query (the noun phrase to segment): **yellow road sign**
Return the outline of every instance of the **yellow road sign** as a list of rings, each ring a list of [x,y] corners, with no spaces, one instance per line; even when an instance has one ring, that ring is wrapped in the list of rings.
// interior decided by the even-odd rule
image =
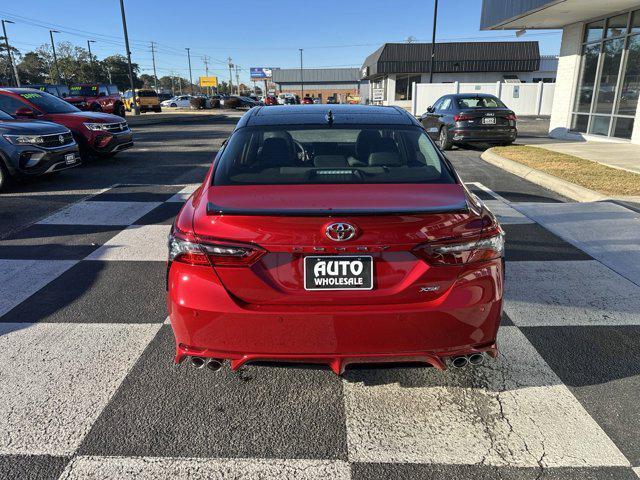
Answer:
[[[203,87],[217,87],[218,85],[218,80],[217,76],[211,76],[207,77],[200,77],[200,86]]]

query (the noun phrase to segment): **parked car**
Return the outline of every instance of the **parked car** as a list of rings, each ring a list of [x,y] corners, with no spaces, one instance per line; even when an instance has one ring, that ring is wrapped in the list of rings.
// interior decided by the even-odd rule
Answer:
[[[110,157],[121,151],[133,147],[133,135],[126,122],[121,116],[99,112],[82,111],[71,104],[50,94],[29,89],[19,88],[0,88],[0,109],[18,119],[27,120],[35,119],[49,121],[65,126],[71,131],[83,157],[90,155],[101,157]]]
[[[21,178],[57,172],[80,164],[80,158],[78,147],[71,132],[63,126],[58,124],[44,121],[30,121],[18,120],[0,109],[0,191],[2,191],[13,178]]]
[[[278,95],[278,104],[282,105],[289,104],[296,104],[300,103],[299,98],[298,96],[292,93],[288,92],[283,92]]]
[[[162,93],[158,93],[158,99],[161,103],[162,102],[166,100],[169,100],[174,97],[174,95],[170,93],[160,92]]]
[[[124,118],[125,114],[125,108],[117,86],[110,84],[77,84],[69,86],[70,94],[64,99],[81,110],[101,112],[114,114]]]
[[[188,108],[190,105],[190,101],[191,95],[180,95],[172,98],[168,100],[161,102],[161,107],[184,108]]]
[[[278,103],[278,99],[276,96],[272,95],[267,95],[269,96],[264,97],[264,103],[266,106],[270,106],[277,105]]]
[[[188,359],[195,366],[216,369],[228,358],[234,370],[249,362],[263,360],[328,364],[338,375],[351,363],[420,361],[440,369],[477,364],[497,355],[496,338],[502,313],[504,269],[503,259],[504,237],[499,223],[477,197],[469,192],[453,167],[413,116],[397,107],[319,106],[260,108],[249,110],[240,120],[203,182],[183,207],[171,229],[167,270],[168,308],[176,346],[176,363]]]
[[[135,100],[140,112],[144,113],[151,111],[158,113],[161,112],[161,105],[156,91],[149,89],[135,89]],[[133,109],[133,104],[134,96],[131,90],[127,90],[124,94],[123,98],[126,111],[131,112]]]
[[[44,91],[60,98],[65,99],[70,96],[70,91],[69,87],[65,85],[43,84],[34,84],[30,85],[23,85],[24,88],[30,88],[35,89],[40,91]]]
[[[455,144],[474,142],[492,143],[504,145],[508,145],[515,141],[517,134],[517,118],[514,112],[505,106],[501,100],[491,94],[453,94],[440,97],[420,118],[422,125],[442,150],[448,150]]]
[[[336,96],[330,96],[328,97],[327,98],[327,104],[338,104],[340,103],[338,97]]]
[[[301,101],[301,104],[312,104],[314,103],[313,98],[309,97],[311,96],[306,95]]]

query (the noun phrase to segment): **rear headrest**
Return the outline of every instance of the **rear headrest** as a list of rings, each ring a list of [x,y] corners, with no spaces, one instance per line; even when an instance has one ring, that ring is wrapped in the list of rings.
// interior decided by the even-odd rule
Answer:
[[[379,146],[382,139],[380,132],[377,130],[370,129],[368,130],[362,130],[358,135],[355,148],[356,157],[361,160],[366,161],[366,160],[371,152],[380,150]]]
[[[341,155],[317,155],[314,159],[314,165],[317,167],[323,168],[344,167],[348,167],[349,165],[345,157]]]
[[[400,155],[396,152],[374,152],[369,155],[368,162],[370,166],[402,166]]]
[[[260,155],[260,162],[263,167],[267,167],[271,166],[276,167],[293,165],[293,160],[286,140],[283,138],[273,137],[275,138],[269,138],[264,141]]]

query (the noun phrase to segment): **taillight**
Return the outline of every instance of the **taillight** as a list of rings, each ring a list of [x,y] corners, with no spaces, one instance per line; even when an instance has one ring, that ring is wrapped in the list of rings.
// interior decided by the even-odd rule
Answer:
[[[212,266],[224,266],[228,267],[243,266],[249,266],[255,263],[266,251],[259,248],[250,246],[204,241],[196,237],[174,229],[169,238],[169,262],[175,262],[186,263],[191,265]]]
[[[502,257],[504,253],[504,233],[498,229],[498,233],[490,236],[480,238],[470,241],[433,244],[423,244],[416,247],[413,251],[415,255],[426,260],[429,263],[435,265],[451,265],[462,264],[485,261]]]
[[[473,118],[471,115],[463,114],[457,114],[455,115],[454,116],[454,121],[456,122],[467,121],[472,119]]]
[[[517,121],[517,116],[514,114],[510,114],[506,116],[506,119],[510,121]]]

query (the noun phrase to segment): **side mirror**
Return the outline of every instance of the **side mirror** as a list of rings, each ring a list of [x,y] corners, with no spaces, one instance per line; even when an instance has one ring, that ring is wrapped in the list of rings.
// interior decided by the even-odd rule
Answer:
[[[428,108],[427,106],[427,113],[431,113],[435,112],[435,108],[433,106],[429,106]]]
[[[103,92],[100,92],[98,96],[100,97],[104,97],[107,95]]]
[[[31,109],[26,107],[20,107],[14,112],[14,116],[18,117],[29,118],[34,118],[36,117],[36,113]]]

